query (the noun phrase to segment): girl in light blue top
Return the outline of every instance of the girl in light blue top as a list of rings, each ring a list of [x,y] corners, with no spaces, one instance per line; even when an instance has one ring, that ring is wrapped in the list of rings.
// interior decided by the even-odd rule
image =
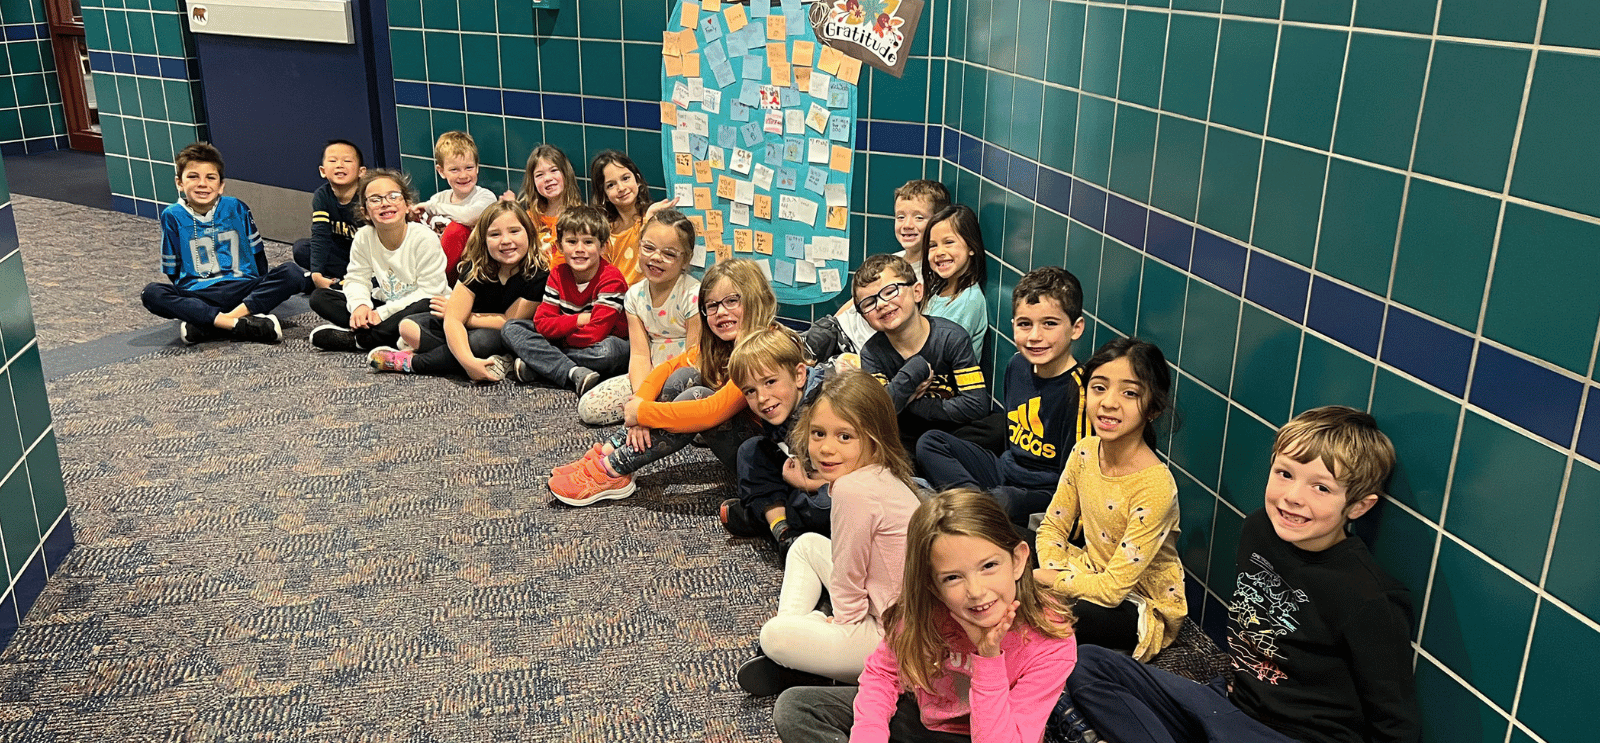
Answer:
[[[944,208],[932,217],[924,233],[922,276],[926,285],[923,312],[928,315],[942,317],[956,323],[966,330],[971,340],[974,356],[981,359],[983,343],[988,324],[988,308],[982,289],[986,279],[985,251],[976,213],[965,205],[956,204]]]

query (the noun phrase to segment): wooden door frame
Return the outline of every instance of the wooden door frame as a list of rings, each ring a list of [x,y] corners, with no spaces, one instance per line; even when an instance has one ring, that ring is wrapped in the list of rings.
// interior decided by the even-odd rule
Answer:
[[[88,115],[88,92],[85,88],[78,48],[81,42],[86,50],[86,35],[81,16],[73,16],[70,0],[44,0],[50,34],[50,44],[54,57],[70,149],[103,153],[103,139],[101,134],[94,131]]]

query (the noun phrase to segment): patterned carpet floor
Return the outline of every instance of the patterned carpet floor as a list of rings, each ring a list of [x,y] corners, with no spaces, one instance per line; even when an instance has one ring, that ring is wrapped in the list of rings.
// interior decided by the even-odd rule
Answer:
[[[771,741],[770,700],[751,700],[736,688],[733,670],[754,648],[759,624],[772,612],[781,575],[773,551],[753,541],[729,539],[711,514],[730,490],[726,472],[703,450],[689,449],[644,475],[633,498],[575,510],[553,502],[543,485],[549,468],[579,454],[598,434],[578,423],[571,392],[368,373],[357,355],[317,353],[305,340],[315,316],[293,317],[281,346],[224,343],[172,348],[55,380],[49,389],[78,544],[0,658],[0,741]],[[74,314],[94,301],[133,311],[97,331],[156,325],[137,304],[137,287],[155,273],[154,222],[17,196],[18,224],[64,209],[84,209],[80,235],[21,235],[42,346],[80,341],[92,330]],[[82,282],[83,256],[98,250],[132,254],[126,273]]]

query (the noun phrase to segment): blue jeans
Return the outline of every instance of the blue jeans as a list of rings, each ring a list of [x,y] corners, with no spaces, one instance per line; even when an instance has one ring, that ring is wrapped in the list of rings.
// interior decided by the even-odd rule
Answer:
[[[509,349],[542,379],[561,386],[568,386],[572,369],[580,366],[599,373],[603,379],[625,372],[630,352],[629,341],[611,335],[590,346],[581,348],[559,347],[539,334],[530,320],[514,320],[506,323],[502,331],[503,338]]]
[[[152,283],[145,286],[140,298],[146,309],[157,316],[210,327],[218,314],[231,311],[242,303],[252,315],[268,313],[291,296],[302,291],[305,280],[304,270],[292,263],[285,263],[273,269],[262,278],[245,278],[222,281],[198,290],[186,290],[169,283]]]
[[[1006,483],[999,469],[999,457],[979,445],[944,431],[934,430],[924,434],[918,439],[915,450],[915,461],[935,490],[966,486],[988,492],[1006,510],[1008,517],[1015,525],[1026,527],[1032,514],[1046,511],[1052,499],[1054,491],[1020,487]]]
[[[1196,683],[1104,648],[1080,643],[1077,664],[1067,682],[1066,693],[1095,730],[1107,739],[1121,743],[1206,743],[1211,740],[1232,743],[1296,743],[1241,711],[1214,686]]]
[[[652,428],[650,448],[638,451],[626,444],[625,434],[620,434],[611,442],[616,449],[607,458],[607,463],[615,472],[625,475],[633,473],[647,465],[671,455],[689,445],[697,434],[690,432],[678,433]],[[726,466],[734,468],[740,445],[747,439],[757,435],[759,430],[753,418],[746,409],[723,423],[701,432],[713,454]],[[704,399],[714,394],[713,390],[701,384],[700,372],[692,367],[684,367],[672,373],[657,398],[657,402],[678,402]]]

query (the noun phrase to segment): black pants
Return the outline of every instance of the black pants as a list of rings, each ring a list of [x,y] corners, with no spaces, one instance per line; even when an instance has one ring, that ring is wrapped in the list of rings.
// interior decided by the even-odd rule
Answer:
[[[430,298],[423,298],[394,313],[377,325],[354,331],[356,342],[361,349],[368,350],[382,346],[394,346],[399,340],[399,323],[411,315],[429,312]],[[315,312],[331,323],[343,328],[350,328],[351,312],[347,307],[344,292],[335,289],[319,288],[312,293],[309,302]],[[384,305],[378,301],[377,306]]]
[[[751,517],[750,523],[766,523],[766,510],[776,506],[784,506],[789,525],[803,532],[816,532],[829,537],[831,508],[823,507],[820,501],[791,486],[783,479],[782,472],[787,457],[772,440],[763,435],[745,440],[739,447],[736,464],[737,476],[737,496]]]
[[[439,376],[465,373],[448,344],[443,319],[424,312],[406,317],[420,327],[419,343],[412,360],[412,372]],[[467,330],[469,348],[474,356],[481,359],[508,351],[500,330],[479,328]]]
[[[1205,743],[1210,740],[1232,743],[1290,743],[1294,741],[1250,717],[1233,705],[1217,686],[1199,684],[1112,651],[1092,645],[1079,644],[1076,666],[1067,681],[1067,694],[1096,731],[1115,743]]]

